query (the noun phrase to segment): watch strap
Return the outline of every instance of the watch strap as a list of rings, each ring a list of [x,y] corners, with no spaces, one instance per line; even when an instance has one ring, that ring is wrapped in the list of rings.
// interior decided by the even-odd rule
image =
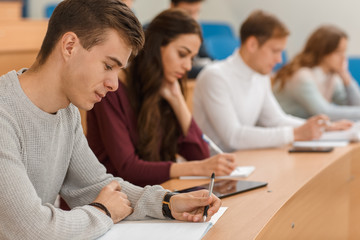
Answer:
[[[176,219],[172,216],[171,212],[170,203],[170,198],[175,195],[177,194],[172,192],[167,192],[164,196],[162,203],[162,211],[164,216],[169,218],[172,219]]]

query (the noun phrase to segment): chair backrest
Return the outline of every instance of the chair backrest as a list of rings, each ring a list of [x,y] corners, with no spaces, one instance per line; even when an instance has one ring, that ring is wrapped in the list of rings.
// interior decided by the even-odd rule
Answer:
[[[47,5],[45,8],[45,13],[44,13],[46,18],[50,18],[54,10],[58,4],[59,3],[54,3]]]
[[[202,30],[204,39],[215,36],[219,36],[236,37],[234,33],[233,28],[228,23],[222,22],[212,22],[202,21],[200,23]]]
[[[287,55],[286,50],[283,50],[282,53],[282,62],[275,65],[274,69],[273,67],[273,72],[277,72],[280,69],[288,62],[288,58]]]
[[[236,48],[239,47],[240,43],[239,39],[235,35],[233,29],[228,23],[222,22],[206,22],[204,21],[200,23],[202,30],[204,41],[204,45],[207,52],[213,59],[220,60],[224,59],[233,53]]]
[[[360,86],[360,56],[352,56],[348,58],[348,67],[350,72],[353,77],[357,82]]]
[[[213,59],[220,60],[224,59],[231,55],[234,51],[235,49],[239,47],[240,43],[240,42],[237,38],[220,36],[214,36],[208,38],[204,40],[204,44],[207,52]]]

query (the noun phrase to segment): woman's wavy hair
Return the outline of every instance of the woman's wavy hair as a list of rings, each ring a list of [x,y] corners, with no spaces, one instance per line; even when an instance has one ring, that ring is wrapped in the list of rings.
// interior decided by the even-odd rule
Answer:
[[[298,55],[294,57],[292,61],[279,70],[273,79],[273,84],[279,82],[280,86],[279,90],[282,90],[285,86],[287,81],[289,81],[294,73],[303,67],[307,67],[311,68],[319,65],[326,56],[334,52],[338,48],[340,40],[344,38],[347,39],[348,37],[346,33],[338,27],[331,25],[324,25],[315,30],[310,36],[305,45],[304,49]]]
[[[145,44],[143,49],[134,59],[126,72],[126,81],[129,98],[137,116],[137,127],[139,135],[139,140],[136,149],[138,155],[143,159],[149,161],[175,161],[177,150],[177,142],[178,138],[181,134],[181,130],[176,117],[169,103],[160,96],[160,91],[164,76],[162,59],[161,54],[161,47],[165,46],[183,34],[197,34],[202,41],[201,29],[198,23],[189,15],[185,11],[177,9],[169,9],[161,13],[150,23],[145,31]],[[184,79],[179,79],[180,87],[185,96],[183,84],[187,77],[182,78]]]

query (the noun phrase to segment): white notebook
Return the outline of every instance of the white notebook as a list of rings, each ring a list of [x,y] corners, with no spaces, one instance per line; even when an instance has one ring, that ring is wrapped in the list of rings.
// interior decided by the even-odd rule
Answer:
[[[216,179],[223,179],[240,178],[248,177],[255,169],[255,167],[253,166],[239,166],[235,168],[235,169],[230,175],[226,176],[215,176]],[[184,179],[182,180],[189,179],[208,179],[211,177],[209,176],[180,176],[179,179]]]
[[[323,140],[325,141],[319,140],[315,140],[313,141],[296,141],[291,144],[295,147],[343,147],[348,145],[350,141],[346,140],[336,140],[338,141],[332,140]]]
[[[342,131],[335,131],[325,132],[320,139],[320,140],[324,140],[328,141],[333,140],[342,140],[356,142],[360,141],[360,122],[357,122],[353,124],[353,125],[350,129]]]
[[[175,240],[195,240],[203,238],[205,235],[223,214],[227,209],[227,207],[221,207],[217,213],[213,216],[209,222],[201,222],[197,223],[191,222],[185,222],[173,220],[156,220],[134,221],[121,221],[120,223],[116,224],[105,234],[98,240],[115,240],[119,239],[136,240],[166,240],[170,239]]]

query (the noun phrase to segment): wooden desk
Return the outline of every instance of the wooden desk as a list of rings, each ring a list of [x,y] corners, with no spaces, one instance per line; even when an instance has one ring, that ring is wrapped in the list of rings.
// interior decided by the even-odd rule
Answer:
[[[44,37],[47,29],[48,20],[40,20],[36,21],[26,20],[20,21],[13,21],[9,22],[5,21],[4,22],[0,21],[0,76],[12,70],[19,70],[24,67],[30,67],[35,60],[42,43]]]
[[[20,1],[1,1],[0,4],[0,21],[17,21],[21,19],[22,2]]]
[[[360,207],[360,144],[353,144],[348,147],[336,148],[332,153],[307,153],[287,154],[287,148],[236,152],[238,165],[255,165],[257,170],[247,179],[257,181],[268,181],[267,187],[240,194],[223,199],[223,206],[228,206],[229,208],[216,224],[207,234],[204,239],[360,239],[360,233],[359,229]],[[166,189],[181,189],[209,181],[181,180],[171,180],[163,184]]]
[[[185,99],[188,107],[191,113],[193,112],[193,95],[196,83],[196,80],[194,79],[188,79],[185,85],[186,90],[185,95]]]

